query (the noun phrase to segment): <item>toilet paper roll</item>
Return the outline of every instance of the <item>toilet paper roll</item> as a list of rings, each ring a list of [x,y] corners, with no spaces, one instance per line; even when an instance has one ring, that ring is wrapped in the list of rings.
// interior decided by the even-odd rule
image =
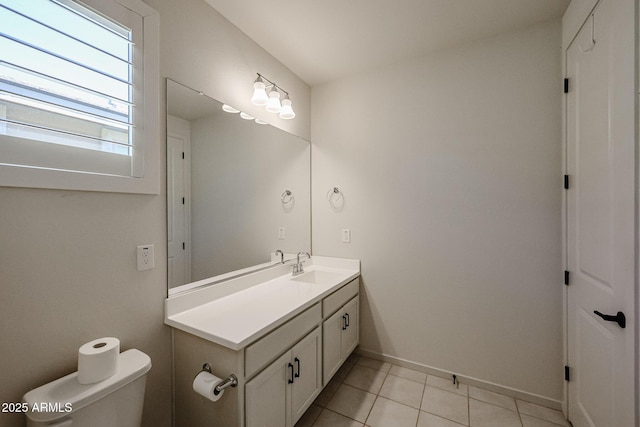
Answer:
[[[117,338],[109,337],[94,340],[81,346],[78,351],[78,374],[77,379],[80,384],[93,384],[104,380],[112,376],[117,372],[120,349],[120,342]]]
[[[195,378],[193,382],[193,390],[204,397],[214,402],[220,399],[224,393],[224,389],[216,395],[214,392],[216,387],[224,381],[224,380],[206,371],[201,371]]]

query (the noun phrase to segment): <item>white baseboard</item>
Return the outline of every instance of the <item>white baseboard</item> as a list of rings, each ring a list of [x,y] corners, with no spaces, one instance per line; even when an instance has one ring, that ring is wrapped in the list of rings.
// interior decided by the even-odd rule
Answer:
[[[514,398],[543,406],[557,410],[563,410],[563,402],[561,401],[534,394],[467,376],[455,373],[457,379],[460,383],[465,384],[506,395]],[[355,353],[365,357],[390,363],[410,369],[439,377],[451,379],[454,373],[446,371],[429,366],[396,357],[378,353],[364,348],[358,347],[355,351]]]

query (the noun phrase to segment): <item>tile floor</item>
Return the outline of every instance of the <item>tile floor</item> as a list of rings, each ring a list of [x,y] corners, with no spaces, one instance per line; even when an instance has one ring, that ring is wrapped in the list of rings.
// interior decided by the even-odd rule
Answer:
[[[352,355],[347,361],[296,425],[298,427],[456,427],[464,426],[479,427],[570,427],[561,412],[461,383],[458,388],[449,380],[371,359]]]

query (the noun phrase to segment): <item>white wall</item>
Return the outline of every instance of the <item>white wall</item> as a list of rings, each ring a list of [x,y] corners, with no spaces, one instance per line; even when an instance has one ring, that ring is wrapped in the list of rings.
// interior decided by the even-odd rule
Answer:
[[[146,426],[169,426],[164,420],[170,417],[170,333],[163,325],[162,304],[166,294],[166,263],[161,256],[163,249],[164,201],[161,196],[134,195],[11,188],[0,188],[0,266],[0,283],[2,287],[2,308],[0,312],[0,358],[2,365],[0,372],[0,402],[18,402],[26,391],[77,370],[77,348],[84,343],[103,336],[114,336],[121,339],[121,349],[138,348],[152,357],[153,366],[148,377],[145,413]],[[142,272],[136,271],[135,256],[136,245],[155,243],[157,269]],[[24,416],[1,413],[0,426],[24,426]]]
[[[170,328],[163,324],[163,301],[167,294],[166,265],[166,208],[164,181],[162,194],[155,196],[144,195],[25,189],[0,187],[0,288],[2,292],[0,315],[0,361],[0,402],[18,402],[26,391],[76,370],[77,347],[91,339],[111,335],[120,338],[123,349],[135,347],[151,355],[153,367],[148,377],[143,425],[151,427],[167,427],[171,425],[171,351]],[[298,117],[283,124],[281,120],[267,117],[274,123],[309,139],[309,87],[201,0],[146,0],[161,14],[161,77],[170,77],[242,108],[248,103],[255,72],[261,71],[290,91]],[[136,272],[135,255],[136,245],[155,244],[155,270]],[[24,416],[0,413],[0,427],[24,426]],[[158,111],[161,115],[161,152],[165,152],[164,97]]]
[[[312,178],[313,254],[359,258],[362,262],[361,348],[378,353],[558,400],[562,398],[561,167],[561,25],[557,20],[316,87],[312,91]],[[326,200],[326,191],[337,185],[345,194],[344,211],[333,212]],[[340,243],[340,229],[352,229],[352,244]]]

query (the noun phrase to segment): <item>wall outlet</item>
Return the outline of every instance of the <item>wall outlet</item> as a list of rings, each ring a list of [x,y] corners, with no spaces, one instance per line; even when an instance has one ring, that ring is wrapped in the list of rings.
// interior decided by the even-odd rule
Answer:
[[[342,229],[341,233],[342,237],[342,242],[345,243],[350,243],[351,241],[351,230],[349,229]]]
[[[151,243],[151,245],[137,246],[137,270],[140,271],[152,269],[154,268],[154,247]]]

